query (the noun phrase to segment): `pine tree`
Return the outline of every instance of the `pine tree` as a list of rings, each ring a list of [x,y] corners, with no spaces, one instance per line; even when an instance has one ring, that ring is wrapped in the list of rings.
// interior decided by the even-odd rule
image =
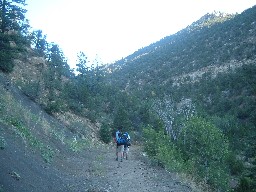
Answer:
[[[37,31],[33,31],[32,36],[32,44],[35,48],[36,53],[40,56],[44,56],[47,49],[48,44],[46,39],[46,35],[43,35],[43,34],[42,30],[35,30]]]
[[[13,69],[14,65],[13,60],[15,57],[17,52],[20,52],[24,50],[22,47],[27,43],[26,39],[22,36],[27,33],[26,32],[26,31],[29,26],[26,20],[25,21],[25,16],[26,10],[22,8],[27,4],[25,4],[25,0],[0,0],[0,56],[0,70],[4,71],[5,72],[11,72]]]
[[[25,4],[25,0],[0,0],[1,21],[0,25],[1,33],[5,33],[12,30],[17,31],[21,31],[22,22],[26,21],[25,20],[25,16],[26,10],[22,8],[27,4]]]

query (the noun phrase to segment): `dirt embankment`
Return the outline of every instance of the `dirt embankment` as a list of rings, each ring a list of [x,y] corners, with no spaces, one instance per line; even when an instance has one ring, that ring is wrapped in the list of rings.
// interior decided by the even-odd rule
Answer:
[[[122,162],[115,160],[115,146],[91,148],[79,154],[62,152],[58,155],[51,164],[46,164],[36,152],[31,151],[28,147],[24,145],[24,141],[20,138],[15,137],[16,141],[14,144],[13,139],[14,133],[2,124],[1,131],[5,130],[4,136],[8,145],[5,149],[0,150],[0,160],[1,164],[0,171],[0,191],[6,192],[33,191],[39,192],[52,191],[72,191],[77,192],[81,191],[94,192],[114,192],[118,191],[141,192],[155,191],[162,192],[188,192],[195,191],[192,186],[181,181],[175,174],[169,173],[160,167],[152,166],[148,163],[147,158],[142,155],[140,147],[135,146],[131,147],[129,159]]]

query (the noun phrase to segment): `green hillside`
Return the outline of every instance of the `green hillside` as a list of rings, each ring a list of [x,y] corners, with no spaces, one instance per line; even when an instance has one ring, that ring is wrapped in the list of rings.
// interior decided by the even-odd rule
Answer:
[[[112,72],[108,78],[109,82],[117,88],[134,97],[135,97],[152,110],[158,101],[158,115],[163,122],[165,129],[171,129],[176,131],[176,135],[172,136],[174,140],[178,137],[185,121],[190,116],[200,116],[210,122],[223,132],[228,139],[233,160],[243,159],[248,165],[244,171],[239,161],[235,162],[230,162],[231,173],[242,175],[242,187],[237,190],[246,191],[250,191],[255,188],[255,159],[256,123],[255,119],[256,115],[256,102],[255,98],[256,88],[256,35],[256,24],[254,19],[256,16],[256,6],[237,15],[230,15],[218,13],[208,14],[203,17],[186,28],[173,35],[167,37],[135,52],[131,55],[109,66],[108,70]],[[185,107],[181,105],[189,101]],[[168,121],[172,121],[171,125]]]

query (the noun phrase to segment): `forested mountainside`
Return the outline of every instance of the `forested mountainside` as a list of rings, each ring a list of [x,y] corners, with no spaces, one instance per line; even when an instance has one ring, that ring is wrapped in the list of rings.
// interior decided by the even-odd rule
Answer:
[[[152,158],[152,162],[162,166],[167,170],[184,173],[203,185],[208,185],[210,190],[223,191],[228,191],[232,189],[238,192],[256,190],[255,168],[256,140],[256,103],[255,99],[256,87],[256,21],[256,5],[240,14],[232,15],[221,13],[208,14],[181,31],[160,40],[109,66],[88,66],[87,57],[83,52],[78,53],[77,68],[71,70],[60,47],[56,44],[47,42],[46,37],[41,30],[31,32],[24,16],[24,9],[17,9],[17,19],[11,19],[11,13],[0,4],[2,12],[0,23],[0,70],[5,74],[7,81],[11,86],[17,88],[52,117],[62,122],[73,135],[75,146],[71,145],[76,150],[83,148],[85,141],[90,140],[97,141],[96,136],[106,143],[111,141],[111,135],[116,128],[120,126],[129,131],[133,140],[142,144],[147,155]],[[4,97],[1,97],[0,116],[1,123],[25,132],[29,137],[23,139],[28,141],[34,137],[30,127],[30,121],[26,124],[26,119],[22,120],[19,115],[9,117],[13,113],[7,113],[4,103],[9,97],[3,91]],[[5,5],[9,8],[15,7],[19,8],[19,1],[10,1]],[[4,132],[0,132],[0,149],[5,148]],[[49,127],[49,133],[54,133],[53,127]],[[57,136],[61,140],[65,139],[65,135]],[[8,90],[8,86],[3,86],[1,90]],[[20,129],[25,127],[29,129]]]
[[[154,85],[160,86],[169,85],[176,85],[176,83],[182,83],[190,81],[189,77],[194,78],[199,77],[208,72],[220,72],[224,70],[219,66],[226,66],[230,65],[232,69],[237,66],[241,62],[245,60],[253,60],[255,57],[255,31],[256,25],[255,18],[255,6],[239,15],[215,14],[208,14],[204,16],[199,20],[186,28],[173,35],[166,37],[159,41],[137,51],[133,54],[121,60],[108,68],[115,73],[111,76],[115,84],[134,90],[145,86],[143,85],[150,85],[153,89]],[[127,86],[127,81],[133,81]]]
[[[108,67],[110,83],[126,93],[151,106],[155,106],[155,101],[163,101],[157,105],[163,108],[157,112],[162,114],[165,109],[171,113],[183,103],[189,101],[193,105],[193,109],[188,110],[187,113],[195,110],[197,114],[206,117],[225,133],[229,140],[232,150],[237,155],[236,157],[250,162],[250,166],[247,166],[250,170],[255,170],[256,122],[256,101],[255,99],[256,89],[256,5],[240,14],[234,15],[230,15],[218,13],[208,14],[184,29],[175,34],[164,38],[159,41],[154,43],[135,52],[131,55],[123,59]],[[178,125],[183,123],[172,115],[168,120],[168,115],[162,115],[162,119],[166,119],[165,128],[170,127],[177,129]],[[247,183],[254,179],[254,191],[255,189],[255,171],[249,173],[243,172],[243,183]],[[232,162],[236,170],[239,166],[236,163]],[[240,190],[249,191],[253,188]],[[173,107],[167,107],[171,103]],[[181,113],[178,109],[176,113]],[[251,166],[252,161],[255,166]]]

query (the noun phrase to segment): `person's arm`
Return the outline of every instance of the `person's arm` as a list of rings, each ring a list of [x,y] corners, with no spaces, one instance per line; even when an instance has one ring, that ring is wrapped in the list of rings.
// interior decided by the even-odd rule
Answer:
[[[120,132],[118,130],[116,133],[116,140],[118,140],[119,136],[118,136]]]

